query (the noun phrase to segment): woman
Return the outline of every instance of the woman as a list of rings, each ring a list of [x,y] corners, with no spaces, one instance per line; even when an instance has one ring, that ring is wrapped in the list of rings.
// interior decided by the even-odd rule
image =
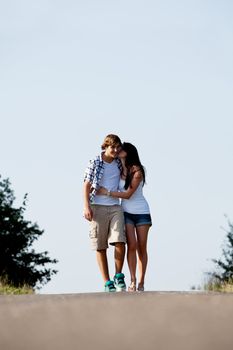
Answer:
[[[127,242],[127,257],[131,278],[131,282],[128,291],[144,291],[144,282],[148,259],[147,250],[147,241],[149,228],[152,224],[149,206],[143,194],[143,186],[145,183],[145,171],[143,166],[140,161],[136,147],[130,143],[124,142],[118,156],[122,163],[122,172],[119,187],[120,192],[114,192],[102,187],[99,189],[98,194],[108,195],[109,196],[122,199],[121,204],[124,212]],[[139,274],[138,285],[136,287],[136,270],[137,264],[138,263]]]

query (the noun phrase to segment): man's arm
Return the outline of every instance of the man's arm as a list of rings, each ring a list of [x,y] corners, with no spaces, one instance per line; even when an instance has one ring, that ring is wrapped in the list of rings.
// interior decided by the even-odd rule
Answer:
[[[85,181],[84,184],[83,189],[84,203],[84,207],[83,214],[86,220],[91,221],[93,216],[93,213],[91,208],[90,203],[89,197],[91,188],[91,183],[87,181]]]

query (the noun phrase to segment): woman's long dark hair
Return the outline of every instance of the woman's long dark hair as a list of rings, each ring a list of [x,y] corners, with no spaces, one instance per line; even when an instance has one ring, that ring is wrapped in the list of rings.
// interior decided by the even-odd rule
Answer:
[[[145,170],[142,164],[141,163],[136,147],[130,143],[126,142],[125,141],[122,145],[122,150],[124,150],[127,154],[125,161],[126,169],[127,167],[127,172],[125,184],[125,189],[132,186],[131,185],[132,179],[135,172],[132,172],[131,169],[133,166],[137,166],[140,170],[142,174],[143,182],[143,186],[145,183]]]

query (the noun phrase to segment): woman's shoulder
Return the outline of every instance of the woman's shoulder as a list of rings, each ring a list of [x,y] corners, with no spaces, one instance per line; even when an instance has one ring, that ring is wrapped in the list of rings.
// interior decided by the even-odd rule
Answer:
[[[141,172],[141,170],[140,166],[136,165],[132,165],[131,169],[130,170],[131,173]]]
[[[130,172],[133,176],[134,177],[141,178],[142,176],[142,172],[140,166],[136,165],[133,165],[130,170]]]

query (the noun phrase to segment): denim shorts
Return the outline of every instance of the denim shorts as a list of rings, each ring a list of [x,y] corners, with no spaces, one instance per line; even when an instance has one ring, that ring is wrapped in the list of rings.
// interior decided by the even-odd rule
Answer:
[[[146,225],[152,225],[152,221],[151,216],[150,214],[133,214],[126,212],[124,212],[125,225],[126,224],[131,224],[135,226]]]

